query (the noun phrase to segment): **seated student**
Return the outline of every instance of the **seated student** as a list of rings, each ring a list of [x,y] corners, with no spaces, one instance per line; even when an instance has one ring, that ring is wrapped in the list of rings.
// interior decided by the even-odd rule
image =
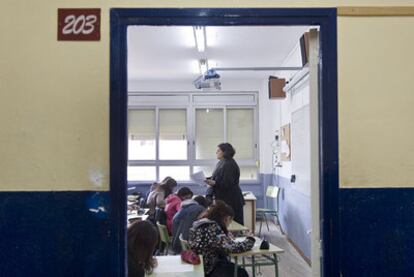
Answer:
[[[164,178],[160,183],[154,182],[150,187],[149,191],[147,191],[144,197],[143,197],[145,201],[144,205],[145,204],[146,205],[149,195],[149,194],[161,184],[166,183],[169,179],[173,179],[172,177],[168,176]],[[173,191],[169,192],[172,193],[172,192]],[[166,197],[169,195],[165,196]]]
[[[209,204],[208,206],[208,202],[207,200],[204,196],[200,195],[196,195],[198,196],[193,197],[193,200],[197,202],[197,203],[205,208],[205,209],[208,208]]]
[[[149,209],[149,220],[150,220],[155,223],[155,218],[156,208],[164,209],[166,204],[165,202],[165,198],[169,196],[172,192],[173,188],[177,186],[177,181],[170,177],[166,177],[161,183],[153,185],[153,189],[149,194],[147,200],[147,205]]]
[[[190,230],[189,241],[190,248],[198,254],[203,255],[205,277],[233,276],[234,272],[234,263],[230,262],[228,254],[231,253],[241,253],[249,250],[254,246],[255,240],[253,237],[248,237],[243,241],[235,241],[228,235],[229,233],[227,229],[233,218],[234,213],[231,207],[220,200],[216,200],[214,204],[208,208],[206,212],[201,216],[203,217],[195,222]],[[242,268],[239,267],[237,276],[242,277],[248,276],[247,272]]]
[[[146,273],[151,273],[153,269],[157,264],[157,262],[153,255],[154,250],[158,241],[157,231],[153,224],[148,221],[136,221],[131,224],[128,229],[127,233],[128,245],[127,249],[128,253],[128,277],[144,277]]]
[[[213,204],[215,199],[214,187],[209,186],[206,191],[206,197],[205,197],[207,201],[209,206]]]
[[[164,211],[165,209],[167,228],[170,235],[172,232],[172,224],[174,215],[180,210],[181,206],[181,202],[188,199],[192,199],[193,193],[188,187],[183,187],[178,190],[176,194],[173,194],[169,195],[166,199],[166,205]]]
[[[150,187],[150,188],[145,194],[142,198],[140,204],[140,206],[144,208],[148,208],[148,204],[147,203],[149,196],[149,195],[155,188],[159,186],[160,183],[154,182]]]
[[[162,208],[158,208],[157,206],[154,219],[154,223],[158,223],[157,222],[163,225],[167,225],[167,217],[164,209]]]
[[[189,231],[193,223],[199,216],[208,206],[205,197],[201,196],[197,196],[192,199],[184,200],[181,204],[181,210],[177,212],[173,218],[172,237],[172,248],[175,253],[180,253],[182,249],[179,237],[181,235],[184,240],[188,240]]]

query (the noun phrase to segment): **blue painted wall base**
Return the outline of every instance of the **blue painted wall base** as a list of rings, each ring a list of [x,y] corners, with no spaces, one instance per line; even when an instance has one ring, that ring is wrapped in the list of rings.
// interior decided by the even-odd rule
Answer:
[[[311,212],[311,201],[310,196],[308,196],[295,189],[295,184],[291,184],[289,179],[277,175],[269,174],[264,174],[263,179],[263,190],[265,191],[268,185],[278,186],[280,188],[279,203],[279,222],[283,230],[290,240],[294,242],[294,243],[309,260],[311,257],[311,235],[308,231],[312,229],[311,222],[312,217]],[[276,199],[268,198],[265,197],[265,207],[272,209],[276,209]]]
[[[0,276],[115,276],[110,272],[117,267],[111,260],[115,250],[112,246],[113,237],[111,232],[112,224],[108,217],[109,204],[107,192],[0,192]]]
[[[361,277],[370,276],[393,277],[405,277],[414,276],[414,188],[385,188],[383,189],[340,189],[340,258],[340,269],[343,277]]]
[[[119,267],[114,260],[114,239],[112,231],[115,227],[108,215],[109,205],[107,192],[0,192],[0,262],[1,276],[116,276],[115,272]],[[340,223],[341,228],[340,251],[340,271],[344,277],[366,276],[397,277],[413,276],[414,268],[414,189],[404,188],[388,189],[340,189]]]

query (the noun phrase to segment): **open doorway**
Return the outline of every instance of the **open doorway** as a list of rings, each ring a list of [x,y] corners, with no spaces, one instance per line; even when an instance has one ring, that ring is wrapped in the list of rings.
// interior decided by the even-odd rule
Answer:
[[[145,191],[145,186],[166,176],[175,175],[181,184],[191,185],[190,175],[201,170],[208,176],[214,165],[214,152],[211,148],[224,141],[232,141],[240,151],[241,187],[257,195],[257,207],[274,207],[275,201],[266,198],[265,191],[268,185],[281,188],[279,208],[288,204],[287,186],[281,181],[290,173],[290,182],[295,183],[295,177],[303,187],[302,178],[285,169],[290,166],[299,172],[303,169],[303,163],[296,163],[274,159],[275,150],[273,141],[277,136],[282,137],[286,123],[291,122],[292,141],[299,146],[298,139],[306,137],[300,131],[304,126],[307,110],[306,94],[300,91],[311,78],[305,77],[304,66],[296,64],[298,38],[312,26],[320,28],[323,59],[315,69],[321,68],[320,80],[312,81],[321,85],[316,97],[320,103],[317,133],[321,134],[317,144],[323,146],[318,152],[320,160],[316,169],[320,172],[321,196],[330,195],[329,199],[322,197],[322,214],[320,222],[328,219],[334,224],[336,204],[337,171],[334,158],[337,157],[336,120],[324,124],[324,115],[336,119],[336,78],[332,71],[322,71],[333,66],[336,73],[336,44],[329,39],[337,33],[328,27],[327,23],[331,20],[329,10],[321,11],[319,20],[305,20],[317,10],[309,11],[297,10],[299,17],[291,10],[257,10],[252,13],[245,10],[198,10],[153,10],[154,14],[138,10],[114,10],[112,12],[111,65],[111,193],[119,207],[114,207],[113,215],[119,223],[120,259],[124,258],[123,241],[126,223],[125,188],[120,188],[119,184],[126,184],[128,179],[131,189]],[[290,105],[276,103],[268,98],[267,81],[271,74],[290,81]],[[202,51],[190,44],[197,27],[201,28],[210,44],[215,39],[222,39],[222,45],[228,44],[221,53],[213,48]],[[335,225],[330,224],[328,229],[322,225],[323,248],[326,254],[335,242]],[[332,272],[335,268],[335,256],[329,256],[328,260],[323,258],[323,272]],[[221,77],[199,79],[206,71],[204,65]],[[126,138],[119,135],[126,133],[128,119],[130,128],[128,135],[130,145],[128,155]],[[287,108],[292,110],[289,121],[283,117],[281,111]],[[194,193],[203,194],[203,187],[193,186]],[[314,230],[309,225],[302,228],[309,236]],[[273,36],[282,40],[272,50]],[[281,140],[280,152],[290,155],[284,146]],[[183,55],[185,51],[194,53],[192,60]],[[335,58],[328,63],[323,60],[331,55]],[[310,255],[310,248],[302,253],[305,257]],[[215,131],[201,128],[207,124]],[[296,227],[288,227],[293,229],[284,231],[294,233]],[[228,15],[239,15],[237,21]],[[155,48],[156,52],[151,57],[150,50]],[[314,276],[318,276],[320,271],[314,269]],[[326,87],[333,94],[324,93]],[[277,25],[294,25],[289,27],[282,27]],[[291,16],[283,17],[284,11]],[[282,219],[281,225],[288,226]],[[176,48],[177,52],[168,52]],[[330,142],[324,145],[324,139]]]

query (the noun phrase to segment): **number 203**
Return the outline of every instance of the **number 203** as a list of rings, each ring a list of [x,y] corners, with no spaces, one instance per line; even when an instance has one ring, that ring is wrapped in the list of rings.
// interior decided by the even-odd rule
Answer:
[[[64,22],[65,24],[62,30],[63,35],[64,34],[79,34],[81,33],[85,35],[89,34],[93,32],[95,27],[94,24],[97,20],[97,16],[95,15],[86,15],[88,16],[82,15],[77,16],[73,15],[69,15],[65,17]]]

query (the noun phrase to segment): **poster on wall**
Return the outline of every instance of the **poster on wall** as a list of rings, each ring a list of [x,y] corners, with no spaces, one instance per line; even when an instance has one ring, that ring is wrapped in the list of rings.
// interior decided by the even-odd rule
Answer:
[[[291,135],[290,124],[287,124],[282,126],[280,131],[281,137],[281,160],[284,161],[291,161]]]

